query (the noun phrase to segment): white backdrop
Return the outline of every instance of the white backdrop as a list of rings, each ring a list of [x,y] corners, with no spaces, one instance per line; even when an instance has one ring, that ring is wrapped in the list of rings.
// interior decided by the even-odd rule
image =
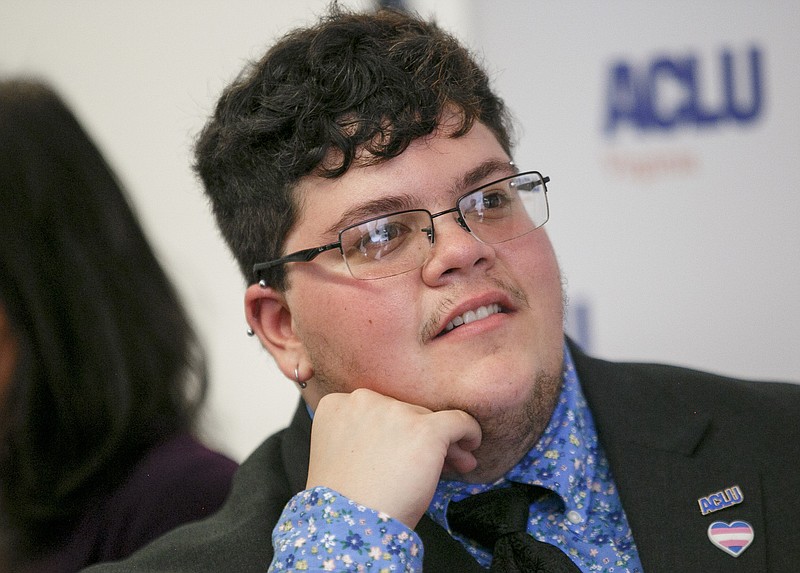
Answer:
[[[424,15],[436,13],[442,23],[483,54],[498,86],[522,126],[517,162],[550,175],[551,220],[547,228],[559,253],[572,303],[570,328],[596,354],[607,357],[668,361],[735,375],[800,380],[800,193],[800,116],[795,109],[800,97],[800,10],[796,2],[675,1],[656,4],[617,0],[602,3],[495,0],[418,0],[412,4]],[[254,339],[246,338],[242,299],[244,284],[214,225],[190,166],[192,141],[223,86],[232,79],[247,59],[259,56],[275,36],[323,11],[325,0],[145,1],[103,0],[4,0],[0,7],[0,75],[33,73],[51,82],[69,102],[121,176],[156,250],[181,291],[209,352],[212,384],[206,427],[207,440],[241,460],[267,435],[287,422],[298,396]],[[725,78],[733,79],[737,106],[726,105]],[[608,132],[607,117],[612,106],[626,117]],[[748,119],[731,119],[729,109],[752,111]],[[652,128],[653,120],[672,127]]]
[[[517,1],[498,11],[483,2],[474,2],[477,40],[497,72],[497,84],[524,127],[517,161],[551,174],[552,219],[548,226],[574,298],[589,305],[591,350],[608,357],[671,361],[739,376],[800,379],[800,198],[800,113],[796,110],[800,95],[800,5],[795,1],[751,2],[719,0],[650,3],[617,0],[600,3]],[[651,100],[655,118],[673,127],[643,129],[633,121],[620,122],[613,135],[606,132],[609,108],[625,108],[627,91],[612,106],[611,73],[622,66],[642,78],[633,97],[639,102]],[[731,117],[724,84],[731,78],[739,120]],[[760,67],[755,71],[750,53],[755,52]],[[745,118],[758,101],[761,109]]]

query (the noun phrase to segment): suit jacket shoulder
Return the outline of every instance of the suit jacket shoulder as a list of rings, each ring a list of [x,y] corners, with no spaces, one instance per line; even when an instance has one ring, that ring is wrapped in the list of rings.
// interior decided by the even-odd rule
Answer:
[[[589,358],[576,349],[574,356],[579,378],[591,410],[642,559],[644,571],[794,571],[800,561],[800,547],[795,540],[800,511],[800,425],[796,423],[800,407],[800,385],[739,380],[683,368],[654,364],[615,363]],[[753,543],[735,559],[712,544],[707,531],[710,525],[715,522],[746,521],[754,531]],[[736,486],[744,500],[709,511],[699,500]]]

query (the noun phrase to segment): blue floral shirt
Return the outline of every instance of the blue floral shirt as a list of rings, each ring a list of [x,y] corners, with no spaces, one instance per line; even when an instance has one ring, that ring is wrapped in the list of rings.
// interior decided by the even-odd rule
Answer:
[[[562,391],[554,413],[541,439],[521,461],[498,481],[490,484],[472,484],[454,481],[440,481],[428,511],[429,516],[463,544],[479,563],[488,568],[492,558],[489,550],[451,531],[446,520],[447,503],[515,481],[542,486],[554,492],[532,505],[528,531],[537,539],[558,546],[585,572],[620,573],[641,573],[642,569],[631,531],[621,504],[606,457],[601,448],[592,417],[580,387],[569,350],[565,347]],[[354,502],[330,489],[320,487],[301,492],[290,500],[273,532],[274,558],[269,571],[305,571],[422,572],[423,546],[417,534],[398,521]]]

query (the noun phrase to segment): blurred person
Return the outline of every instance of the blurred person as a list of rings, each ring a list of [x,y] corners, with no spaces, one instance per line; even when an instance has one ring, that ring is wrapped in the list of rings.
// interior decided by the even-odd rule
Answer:
[[[150,247],[114,173],[66,105],[50,87],[38,81],[17,78],[0,81],[0,533],[7,569],[17,572],[71,572],[96,562],[121,558],[165,531],[213,513],[226,498],[236,463],[206,447],[195,436],[195,422],[205,396],[207,382],[203,350],[174,289]]]
[[[303,571],[491,572],[795,572],[800,559],[795,530],[800,509],[800,425],[800,388],[795,384],[743,381],[667,365],[615,363],[589,357],[563,333],[564,299],[560,269],[544,226],[548,219],[547,176],[513,154],[512,125],[507,110],[472,54],[434,24],[392,9],[360,14],[333,7],[320,21],[285,35],[224,90],[196,145],[196,163],[219,226],[246,279],[245,314],[250,329],[303,397],[289,426],[266,440],[240,467],[229,501],[212,519],[174,531],[119,564],[99,567],[92,572]],[[534,24],[523,44],[537,45]]]

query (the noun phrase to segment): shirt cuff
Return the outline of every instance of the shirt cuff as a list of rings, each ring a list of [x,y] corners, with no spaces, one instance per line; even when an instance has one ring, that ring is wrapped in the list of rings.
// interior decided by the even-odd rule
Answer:
[[[286,505],[273,531],[274,558],[268,571],[353,571],[418,573],[422,571],[423,546],[418,535],[398,520],[361,505],[329,488],[317,487],[297,493]]]

